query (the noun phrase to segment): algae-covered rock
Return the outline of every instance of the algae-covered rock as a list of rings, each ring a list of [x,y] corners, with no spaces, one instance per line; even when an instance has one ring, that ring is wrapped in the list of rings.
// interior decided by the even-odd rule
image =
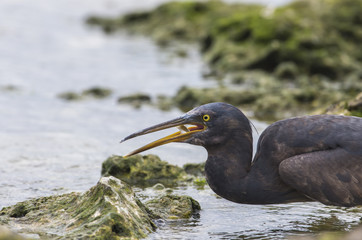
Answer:
[[[356,97],[349,100],[342,101],[332,105],[328,108],[325,110],[321,111],[317,111],[317,113],[336,114],[340,114],[344,115],[362,117],[362,92],[360,92]]]
[[[87,98],[91,98],[102,99],[107,97],[111,95],[112,94],[112,90],[107,88],[101,87],[93,87],[82,91],[81,93],[73,92],[74,91],[65,92],[58,94],[58,97],[65,100],[69,101],[73,101],[82,100]]]
[[[157,101],[156,106],[160,109],[164,111],[168,111],[171,110],[172,107],[174,107],[174,103],[170,97],[163,95],[158,95],[157,97]]]
[[[141,107],[142,104],[150,104],[151,102],[151,98],[148,94],[142,93],[136,93],[131,95],[123,96],[118,98],[118,103],[125,103],[133,105],[136,109],[137,108]]]
[[[191,40],[199,42],[209,64],[219,72],[229,73],[245,69],[259,69],[272,73],[284,63],[291,63],[295,65],[284,66],[289,73],[299,72],[310,76],[315,74],[319,74],[335,80],[350,71],[358,70],[361,62],[361,52],[357,51],[362,38],[361,21],[362,2],[358,0],[317,0],[298,0],[284,6],[279,7],[272,11],[261,5],[249,4],[232,4],[219,1],[193,2],[171,2],[165,3],[150,11],[130,13],[116,18],[96,17],[89,17],[88,23],[102,26],[105,29],[126,29],[130,31],[148,35],[160,42],[168,42],[176,40]]]
[[[30,200],[19,203],[13,206],[3,208],[0,212],[0,224],[8,227],[19,233],[31,235],[37,235],[42,238],[63,239],[136,239],[145,237],[156,228],[151,220],[148,209],[136,198],[131,188],[125,183],[120,180],[113,177],[102,177],[96,185],[84,193],[70,193],[56,196],[44,197]]]
[[[75,92],[64,92],[59,94],[58,93],[58,97],[64,100],[70,101],[74,101],[81,100],[82,98],[81,94],[79,94]]]
[[[238,89],[223,88],[205,88],[201,89],[189,87],[184,86],[180,88],[174,97],[173,100],[176,106],[183,111],[188,111],[197,106],[208,103],[213,102],[226,102],[238,106],[255,102],[260,94],[260,91],[254,91],[242,89],[236,90]]]
[[[135,185],[141,187],[149,187],[154,185],[160,183],[167,187],[176,186],[179,181],[184,181],[188,179],[188,178],[183,169],[174,165],[172,165],[166,162],[161,160],[158,156],[154,155],[135,155],[130,157],[124,158],[120,156],[113,156],[104,161],[102,165],[102,170],[101,172],[102,176],[113,176],[122,180],[132,185]]]
[[[159,43],[164,45],[175,39],[192,40],[202,39],[213,24],[216,19],[227,16],[237,9],[241,11],[246,12],[257,6],[255,5],[225,4],[220,1],[195,2],[191,1],[179,2],[168,2],[163,4],[151,11],[141,11],[130,13],[114,18],[96,16],[92,16],[87,19],[88,24],[101,26],[104,31],[108,33],[120,29],[126,29],[133,33],[140,33],[149,35]]]
[[[107,88],[99,87],[93,87],[88,89],[87,89],[82,92],[82,95],[86,97],[90,97],[97,98],[102,99],[100,98],[105,98],[111,95],[112,94],[112,90]]]
[[[177,219],[190,218],[194,214],[198,212],[201,208],[198,202],[192,198],[188,196],[169,195],[165,195],[158,198],[148,201],[145,203],[148,208],[152,210],[153,213],[161,218],[166,219]]]
[[[161,99],[159,106],[167,110],[171,101],[184,112],[204,103],[216,101],[223,101],[253,111],[257,118],[268,120],[278,119],[297,114],[304,114],[351,97],[362,90],[361,77],[362,53],[360,46],[362,39],[362,0],[297,0],[286,5],[271,9],[264,6],[252,4],[232,4],[219,1],[191,2],[168,2],[150,11],[137,12],[114,18],[91,17],[88,22],[99,25],[108,30],[125,29],[131,32],[145,34],[165,45],[181,40],[199,42],[201,52],[210,69],[210,74],[219,78],[230,78],[239,85],[220,88],[198,89],[182,88],[172,100]],[[265,76],[250,77],[250,75],[260,72]]]

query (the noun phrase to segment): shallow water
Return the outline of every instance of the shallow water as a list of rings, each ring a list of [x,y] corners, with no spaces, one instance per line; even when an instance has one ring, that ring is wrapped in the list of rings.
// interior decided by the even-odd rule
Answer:
[[[43,0],[2,0],[0,4],[0,162],[0,208],[31,198],[74,191],[85,191],[94,185],[100,177],[101,163],[112,154],[122,155],[164,134],[155,134],[119,144],[119,140],[133,131],[181,115],[179,111],[162,112],[149,106],[137,110],[129,106],[115,104],[117,97],[141,90],[153,96],[160,94],[173,94],[181,85],[202,86],[213,85],[213,81],[203,81],[201,77],[202,62],[195,48],[190,47],[188,59],[176,59],[161,51],[148,39],[119,34],[106,36],[98,30],[87,27],[82,20],[90,13],[116,14],[130,10],[153,6],[162,0],[137,1],[59,0],[55,1]],[[190,220],[161,223],[158,231],[150,235],[149,239],[268,239],[281,239],[290,234],[301,234],[315,231],[317,223],[332,219],[329,225],[338,229],[349,228],[358,222],[361,215],[356,208],[347,210],[342,208],[328,207],[318,203],[300,203],[280,205],[242,205],[232,203],[218,197],[207,187],[201,191],[191,186],[177,188],[174,192],[190,195],[200,202],[202,210]],[[201,148],[184,144],[171,144],[150,151],[171,163],[182,165],[187,162],[200,162],[206,159],[206,152]],[[80,91],[94,86],[110,87],[114,92],[112,96],[104,100],[87,100],[75,102],[66,102],[58,98],[58,94],[67,91]],[[144,200],[159,193],[149,190],[137,191]],[[253,121],[260,134],[267,125],[261,122]],[[10,85],[16,89],[6,89]]]

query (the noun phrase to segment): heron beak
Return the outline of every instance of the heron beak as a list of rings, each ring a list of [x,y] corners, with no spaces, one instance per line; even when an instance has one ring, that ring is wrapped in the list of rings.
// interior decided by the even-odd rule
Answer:
[[[124,157],[128,157],[152,148],[173,142],[182,142],[188,139],[196,133],[204,131],[206,129],[206,125],[201,122],[194,119],[189,115],[186,114],[178,118],[155,125],[132,134],[123,139],[121,143],[127,140],[143,135],[174,127],[178,127],[179,131],[165,137],[157,140],[135,150],[125,155]],[[186,125],[192,125],[190,126],[184,126]]]

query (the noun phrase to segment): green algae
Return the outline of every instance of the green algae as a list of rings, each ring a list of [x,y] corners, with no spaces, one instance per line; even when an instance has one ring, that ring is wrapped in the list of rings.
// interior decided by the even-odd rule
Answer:
[[[158,156],[154,155],[135,155],[130,157],[126,158],[119,156],[112,156],[103,162],[101,172],[102,176],[113,176],[122,180],[132,185],[143,187],[149,187],[154,185],[160,183],[167,187],[177,186],[179,182],[186,181],[190,180],[182,168],[172,165],[166,162],[161,160]]]
[[[189,218],[198,212],[201,208],[198,202],[192,198],[188,196],[169,195],[165,195],[158,198],[150,200],[145,203],[148,208],[152,210],[154,214],[164,219],[182,219]]]
[[[204,187],[208,185],[205,177],[198,177],[193,180],[193,185],[197,187],[196,188],[199,190],[202,190],[206,188]]]
[[[129,186],[125,183],[113,177],[101,178],[97,185],[84,193],[72,193],[29,200],[9,207],[3,208],[0,212],[0,223],[7,226],[11,229],[16,229],[17,232],[27,235],[37,235],[42,238],[64,239],[137,239],[145,237],[156,228],[150,217],[148,209],[137,199]]]
[[[10,217],[17,218],[23,217],[29,212],[31,211],[28,208],[27,210],[27,206],[20,203],[21,204],[16,205],[12,210],[9,215]]]

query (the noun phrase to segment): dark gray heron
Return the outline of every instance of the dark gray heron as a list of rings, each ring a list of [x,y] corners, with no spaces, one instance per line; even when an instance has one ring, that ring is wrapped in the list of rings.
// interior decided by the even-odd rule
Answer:
[[[256,155],[252,161],[253,146],[251,125],[249,120],[237,107],[224,103],[211,103],[195,108],[178,118],[144,129],[125,138],[122,142],[135,137],[168,128],[178,127],[179,131],[142,147],[125,156],[129,156],[165,144],[173,142],[180,142],[203,146],[209,152],[205,167],[205,172],[207,181],[212,190],[220,196],[236,203],[257,204],[267,204],[284,203],[300,201],[318,201],[328,205],[351,206],[362,205],[362,118],[348,116],[326,115],[320,115],[299,117],[278,121],[269,126],[261,135],[258,142]]]

